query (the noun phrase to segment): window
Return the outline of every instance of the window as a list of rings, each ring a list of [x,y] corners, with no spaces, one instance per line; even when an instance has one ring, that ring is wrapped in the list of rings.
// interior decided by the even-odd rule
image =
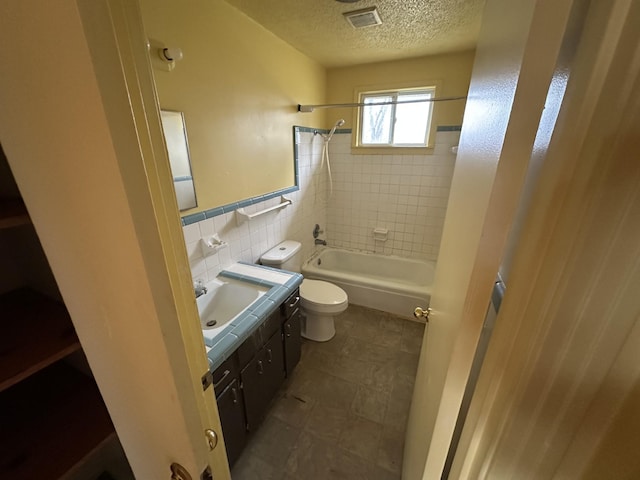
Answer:
[[[359,120],[360,130],[359,146],[425,147],[428,143],[433,103],[428,100],[434,97],[435,87],[418,89],[378,92],[361,92],[359,102],[366,105],[360,107],[360,116]]]

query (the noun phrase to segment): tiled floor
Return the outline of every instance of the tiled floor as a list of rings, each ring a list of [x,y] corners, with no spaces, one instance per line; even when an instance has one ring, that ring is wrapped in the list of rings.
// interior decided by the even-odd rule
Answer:
[[[304,341],[301,361],[291,378],[284,384],[259,430],[251,440],[232,471],[232,480],[307,480],[342,479],[391,480],[400,478],[405,428],[424,329],[424,325],[381,312],[353,305],[336,319],[336,335],[330,342],[321,343]]]

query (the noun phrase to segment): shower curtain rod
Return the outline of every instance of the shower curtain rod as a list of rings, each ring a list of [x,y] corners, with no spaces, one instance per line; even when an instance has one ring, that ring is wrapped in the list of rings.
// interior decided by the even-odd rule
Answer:
[[[379,105],[389,105],[411,103],[436,102],[447,101],[462,100],[468,98],[465,96],[456,96],[454,97],[443,97],[417,100],[397,101],[393,101],[374,103],[353,103],[331,104],[305,105],[298,104],[298,112],[302,112],[306,113],[313,112],[316,108],[320,109],[329,108],[344,108],[368,106]]]

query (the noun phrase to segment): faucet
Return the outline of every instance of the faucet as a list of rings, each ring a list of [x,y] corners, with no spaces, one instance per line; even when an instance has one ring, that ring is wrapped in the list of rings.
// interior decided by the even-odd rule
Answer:
[[[316,238],[314,241],[314,244],[317,245],[322,245],[326,246],[327,244],[326,240],[324,240]]]
[[[207,293],[207,287],[203,284],[202,280],[198,280],[193,283],[195,295],[196,299],[202,295]]]

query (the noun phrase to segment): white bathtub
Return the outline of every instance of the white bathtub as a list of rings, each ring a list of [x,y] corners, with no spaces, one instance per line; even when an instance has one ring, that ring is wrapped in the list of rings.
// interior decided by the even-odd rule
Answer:
[[[349,298],[349,303],[365,306],[413,319],[413,310],[418,306],[426,308],[429,303],[435,266],[432,262],[330,248],[325,248],[313,256],[303,264],[302,271],[305,278],[326,280],[339,286],[345,290]]]

